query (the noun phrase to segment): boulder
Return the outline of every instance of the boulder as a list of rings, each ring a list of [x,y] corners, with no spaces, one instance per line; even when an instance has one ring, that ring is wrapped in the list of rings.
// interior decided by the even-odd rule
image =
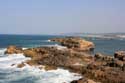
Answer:
[[[5,54],[14,54],[23,53],[23,52],[22,48],[14,46],[10,46],[6,48],[8,49],[5,51]]]

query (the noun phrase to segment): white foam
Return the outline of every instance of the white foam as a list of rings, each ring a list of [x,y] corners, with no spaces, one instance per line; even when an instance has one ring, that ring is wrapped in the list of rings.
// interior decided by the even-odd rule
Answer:
[[[4,49],[0,49],[0,56],[4,56],[4,52],[5,54],[6,49],[2,48]]]
[[[2,55],[2,57],[0,57],[0,71],[2,70],[3,72],[8,73],[6,77],[6,80],[2,81],[4,80],[0,80],[0,82],[6,83],[4,82],[8,81],[6,82],[10,81],[9,82],[13,81],[17,81],[21,79],[28,78],[26,83],[29,82],[30,79],[32,81],[30,82],[34,81],[33,83],[69,83],[74,80],[80,79],[81,77],[81,76],[75,73],[72,73],[67,70],[62,69],[58,68],[57,70],[46,71],[43,69],[41,70],[37,67],[39,66],[29,66],[29,65],[25,63],[27,65],[22,68],[17,68],[16,65],[26,61],[27,60],[31,59],[30,58],[26,58],[23,54],[16,54],[6,55],[2,54],[6,51],[4,50],[0,50],[0,51]],[[15,64],[15,66],[12,66],[12,64]],[[9,78],[11,79],[8,79]]]
[[[57,70],[53,70],[45,71],[44,69],[40,70],[42,69],[38,69],[40,68],[36,66],[30,66],[26,64],[27,65],[20,69],[23,71],[28,71],[28,73],[33,77],[35,77],[40,78],[34,82],[37,83],[70,83],[71,81],[80,79],[82,77],[78,74],[69,72],[70,71],[58,68]]]
[[[37,83],[70,83],[71,81],[80,79],[82,77],[78,74],[69,72],[68,70],[60,69],[54,70],[46,71],[43,69],[44,70],[40,70],[40,69],[36,67],[32,67],[27,65],[28,66],[23,67],[22,70],[26,70],[27,71],[34,77],[40,78],[36,81],[34,82]]]
[[[52,45],[42,45],[44,46],[53,47],[57,47],[58,51],[59,50],[67,49],[67,47],[56,44]]]
[[[1,68],[8,68],[12,67],[13,64],[15,64],[15,65],[23,62],[30,59],[31,58],[27,58],[22,54],[13,54],[9,55],[4,55],[4,57],[0,57],[0,64]]]
[[[51,42],[51,40],[46,40],[49,42]]]
[[[27,48],[21,48],[24,50],[29,49]]]
[[[67,47],[56,44],[53,46],[56,46],[58,50],[68,49],[67,48]]]

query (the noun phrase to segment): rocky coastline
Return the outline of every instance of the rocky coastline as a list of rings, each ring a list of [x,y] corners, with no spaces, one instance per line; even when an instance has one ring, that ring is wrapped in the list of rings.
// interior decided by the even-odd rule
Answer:
[[[23,49],[20,47],[13,46],[9,46],[5,52],[5,54],[16,54],[23,53],[25,57],[29,57],[32,59],[17,65],[19,68],[24,67],[26,63],[32,66],[37,65],[35,66],[43,65],[45,66],[45,70],[54,70],[58,68],[62,68],[67,69],[72,72],[77,73],[78,73],[84,77],[80,79],[72,81],[71,83],[125,83],[125,51],[119,51],[114,53],[114,56],[109,56],[99,53],[95,53],[97,54],[93,55],[89,52],[91,52],[94,50],[95,46],[93,42],[87,41],[81,38],[77,37],[67,37],[63,38],[57,38],[51,39],[50,38],[51,42],[56,42],[61,43],[59,44],[66,47],[64,48],[59,49],[58,47],[51,46],[53,47],[39,47],[33,48]],[[14,65],[13,63],[12,67]]]

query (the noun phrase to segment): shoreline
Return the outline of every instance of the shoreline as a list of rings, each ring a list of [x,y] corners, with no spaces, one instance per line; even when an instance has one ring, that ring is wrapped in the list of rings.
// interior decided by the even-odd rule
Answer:
[[[81,74],[84,78],[70,83],[79,83],[83,82],[84,83],[85,79],[90,79],[101,83],[120,83],[125,82],[124,78],[125,72],[124,67],[125,69],[124,57],[125,59],[124,52],[125,51],[120,51],[115,53],[114,57],[101,54],[102,53],[95,54],[95,56],[91,56],[91,55],[87,53],[93,51],[95,47],[94,43],[82,39],[77,37],[69,37],[65,38],[59,38],[51,39],[52,42],[59,42],[61,45],[67,47],[65,48],[59,49],[56,47],[41,47],[26,49],[19,48],[15,46],[12,46],[8,47],[6,52],[4,53],[6,54],[10,54],[17,53],[15,54],[22,53],[27,57],[29,57],[32,59],[27,62],[26,63],[32,66],[33,65],[46,65],[47,69],[52,70],[59,67],[66,69],[67,69],[70,71]],[[117,76],[117,79],[115,79],[114,73],[114,71]],[[26,66],[22,63],[20,67]],[[75,65],[76,64],[78,65]],[[89,80],[86,80],[87,81]]]

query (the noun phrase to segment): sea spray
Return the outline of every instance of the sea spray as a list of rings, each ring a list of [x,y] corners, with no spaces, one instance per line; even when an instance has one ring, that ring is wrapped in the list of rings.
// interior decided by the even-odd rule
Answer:
[[[2,49],[1,51],[0,49],[0,56],[3,56],[1,57],[0,58],[0,83],[62,83],[66,82],[64,83],[69,83],[74,80],[80,79],[82,77],[78,74],[69,72],[68,70],[60,69],[59,68],[56,70],[45,71],[44,69],[39,69],[39,67],[35,66],[30,66],[27,64],[25,64],[27,65],[21,68],[17,68],[17,65],[21,63],[27,61],[25,60],[29,60],[31,59],[26,57],[22,54],[15,54],[5,55],[4,53],[6,49]]]

